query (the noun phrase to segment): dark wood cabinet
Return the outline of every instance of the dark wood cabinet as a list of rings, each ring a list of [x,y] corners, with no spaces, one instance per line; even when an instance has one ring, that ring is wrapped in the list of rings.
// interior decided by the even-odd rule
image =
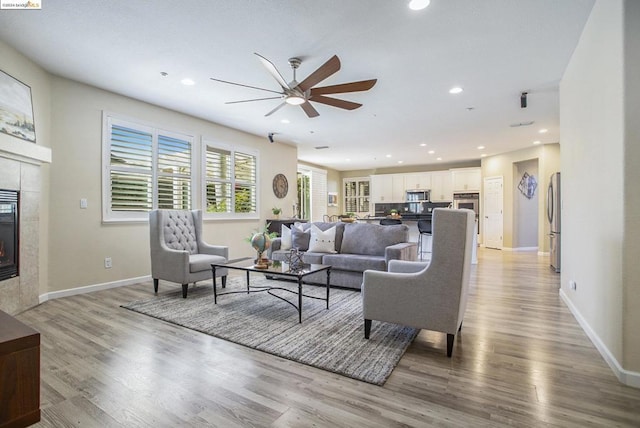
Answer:
[[[40,333],[0,310],[0,428],[10,428],[25,427],[40,421]]]
[[[269,233],[275,232],[279,237],[281,234],[281,226],[284,225],[291,227],[295,222],[302,223],[306,223],[308,220],[294,219],[266,219],[267,228]]]

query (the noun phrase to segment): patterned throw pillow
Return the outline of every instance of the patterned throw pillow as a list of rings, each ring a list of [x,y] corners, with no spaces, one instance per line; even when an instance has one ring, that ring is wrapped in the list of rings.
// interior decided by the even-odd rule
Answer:
[[[335,242],[336,228],[335,226],[330,228],[325,231],[320,230],[316,225],[311,225],[310,231],[309,252],[328,253],[336,253],[335,248]]]

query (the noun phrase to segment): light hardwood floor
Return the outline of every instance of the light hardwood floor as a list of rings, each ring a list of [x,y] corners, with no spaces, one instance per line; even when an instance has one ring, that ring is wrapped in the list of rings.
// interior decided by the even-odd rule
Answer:
[[[451,359],[446,357],[446,335],[422,330],[383,387],[367,384],[250,349],[122,309],[119,305],[152,296],[152,284],[147,283],[50,301],[21,314],[17,317],[42,333],[41,427],[130,427],[221,426],[293,427],[508,426],[529,427],[640,426],[640,391],[620,384],[558,296],[559,275],[550,272],[546,258],[530,253],[514,253],[480,249],[478,265],[474,269],[467,313]],[[161,292],[170,290],[166,283],[161,283]]]

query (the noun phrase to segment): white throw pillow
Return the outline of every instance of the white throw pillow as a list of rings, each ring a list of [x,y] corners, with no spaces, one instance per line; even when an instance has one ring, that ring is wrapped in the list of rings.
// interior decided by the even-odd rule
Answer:
[[[325,231],[320,230],[316,225],[311,225],[311,235],[309,245],[309,252],[330,253],[336,253],[335,248],[335,243],[336,227],[334,226],[329,229]]]
[[[291,230],[290,228],[283,224],[281,227],[281,242],[280,249],[283,250],[287,250],[291,249],[292,245]]]

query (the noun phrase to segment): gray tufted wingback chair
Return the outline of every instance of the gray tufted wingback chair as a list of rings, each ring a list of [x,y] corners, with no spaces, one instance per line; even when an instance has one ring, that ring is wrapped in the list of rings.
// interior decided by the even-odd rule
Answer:
[[[228,259],[228,246],[213,246],[204,242],[202,238],[202,212],[198,210],[191,211],[173,210],[155,210],[150,212],[149,222],[150,226],[150,242],[151,268],[154,285],[154,290],[157,294],[159,279],[161,279],[182,284],[182,297],[187,298],[188,284],[212,278],[211,263],[225,263]],[[222,277],[223,288],[226,284],[227,269],[216,269],[216,275]]]

